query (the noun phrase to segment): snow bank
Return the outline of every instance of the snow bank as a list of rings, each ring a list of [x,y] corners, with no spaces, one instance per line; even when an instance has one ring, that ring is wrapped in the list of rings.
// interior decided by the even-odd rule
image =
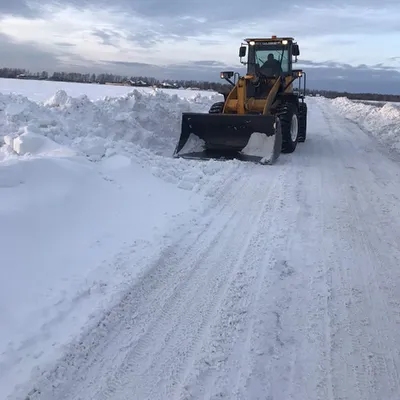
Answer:
[[[369,105],[356,102],[354,102],[346,98],[337,98],[332,100],[331,100],[335,108],[342,114],[348,118],[356,122],[363,128],[369,131],[383,143],[387,144],[393,149],[400,151],[400,109],[398,105],[391,103],[387,103],[382,106]]]
[[[195,197],[194,192],[183,190],[162,180],[124,156],[113,156],[98,165],[83,159],[44,157],[9,159],[0,163],[0,324],[0,398],[6,398],[2,394],[21,378],[26,378],[31,368],[48,360],[52,353],[78,333],[90,317],[98,310],[106,308],[115,295],[119,294],[169,241],[174,240],[175,221],[194,217],[201,197]]]
[[[47,154],[71,156],[76,154],[72,150],[64,146],[58,144],[44,136],[36,133],[27,127],[24,127],[19,133],[4,136],[4,142],[8,147],[12,151],[19,155],[23,155],[34,154],[38,155],[43,154]]]
[[[33,102],[20,95],[0,95],[0,372],[0,398],[5,398],[15,385],[28,378],[31,369],[52,359],[71,338],[79,334],[88,321],[110,305],[151,263],[166,246],[178,240],[185,225],[191,226],[214,196],[221,183],[227,180],[239,163],[199,162],[171,158],[179,135],[181,111],[206,111],[215,99],[214,95],[184,99],[161,92],[146,94],[134,91],[125,96],[92,101],[85,95],[73,99],[61,90],[43,103]]]
[[[18,135],[28,130],[51,139],[60,144],[68,146],[93,160],[98,160],[113,153],[123,151],[127,154],[137,151],[136,145],[146,149],[151,149],[154,153],[168,156],[172,154],[180,133],[181,113],[186,111],[207,112],[211,103],[219,99],[220,95],[203,96],[199,94],[192,99],[181,98],[176,95],[169,95],[161,91],[146,93],[135,90],[122,97],[107,97],[102,100],[92,101],[84,94],[77,98],[69,97],[66,92],[61,90],[43,104],[33,102],[24,97],[17,95],[0,95],[0,136]]]

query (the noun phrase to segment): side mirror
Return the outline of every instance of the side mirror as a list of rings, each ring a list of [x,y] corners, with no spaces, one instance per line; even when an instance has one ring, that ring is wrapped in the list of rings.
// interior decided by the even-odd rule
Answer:
[[[241,46],[239,50],[239,57],[242,58],[246,56],[246,50],[247,50],[246,46]]]
[[[300,55],[300,52],[298,44],[293,44],[292,51],[292,55],[296,57]]]
[[[230,79],[232,76],[233,78],[234,72],[232,71],[224,71],[220,73],[221,80],[222,79]]]

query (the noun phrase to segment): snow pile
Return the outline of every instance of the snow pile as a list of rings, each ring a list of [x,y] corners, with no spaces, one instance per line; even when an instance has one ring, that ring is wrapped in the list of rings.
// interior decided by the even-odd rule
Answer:
[[[90,318],[95,318],[124,292],[166,247],[178,240],[184,226],[191,228],[239,163],[203,162],[175,159],[171,157],[179,136],[182,111],[207,111],[216,95],[198,95],[189,100],[161,92],[145,93],[134,91],[121,97],[90,101],[86,95],[73,99],[61,90],[44,103],[37,103],[19,95],[0,95],[0,300],[0,398],[5,398],[16,384],[28,378],[31,368],[51,360],[71,338],[78,334]]]
[[[178,153],[180,154],[184,154],[192,152],[200,152],[204,150],[204,144],[205,144],[204,140],[196,136],[191,134],[183,147]]]
[[[394,104],[390,103],[386,103],[382,107],[354,102],[346,98],[337,98],[332,100],[331,100],[334,106],[337,110],[348,118],[358,123],[363,128],[369,131],[382,142],[388,145],[393,149],[400,151],[400,108]]]
[[[23,155],[34,154],[38,155],[43,154],[51,154],[60,156],[63,154],[66,156],[70,155],[71,156],[76,154],[72,150],[64,146],[58,144],[45,136],[44,136],[39,133],[35,133],[30,127],[23,127],[16,133],[4,136],[4,142],[8,149],[19,155]]]
[[[46,361],[50,354],[78,333],[89,317],[105,306],[127,286],[132,283],[136,276],[165,245],[175,238],[175,221],[193,218],[202,198],[160,180],[124,156],[113,156],[100,165],[77,159],[43,157],[7,160],[0,164],[0,254],[0,317],[2,328],[0,332],[0,387],[4,390],[21,377],[26,375],[36,363]]]
[[[274,144],[275,144],[276,136],[268,137],[264,133],[254,132],[251,136],[246,146],[242,151],[243,154],[248,155],[253,155],[257,157],[261,157],[261,163],[267,163],[271,161],[273,156]]]
[[[138,150],[136,146],[150,150],[155,154],[170,156],[173,152],[180,133],[181,116],[182,112],[207,112],[211,104],[219,99],[220,95],[211,94],[207,97],[199,94],[192,99],[186,99],[160,91],[145,93],[135,90],[128,94],[121,97],[107,97],[101,100],[92,101],[84,94],[77,98],[70,98],[65,91],[61,90],[43,104],[33,102],[24,97],[16,95],[0,95],[0,135],[4,136],[9,135],[15,137],[27,131],[47,137],[60,144],[68,146],[92,160],[96,160],[118,153],[131,154]]]

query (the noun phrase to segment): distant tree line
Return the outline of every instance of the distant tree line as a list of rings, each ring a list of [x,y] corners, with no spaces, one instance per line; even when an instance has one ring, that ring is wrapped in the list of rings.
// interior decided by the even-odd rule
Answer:
[[[32,73],[29,70],[16,68],[0,68],[0,78],[8,78],[72,82],[80,83],[103,84],[121,84],[131,86],[139,86],[146,87],[146,86],[174,88],[190,88],[204,90],[211,90],[219,92],[225,92],[230,90],[231,86],[224,82],[214,82],[191,80],[160,80],[152,77],[134,76],[130,77],[126,76],[108,73],[95,74],[95,73],[55,72],[51,75],[46,71]],[[318,95],[329,98],[344,97],[354,100],[367,100],[400,102],[400,95],[381,94],[373,93],[354,93],[323,90],[308,89],[306,94],[314,96]]]
[[[93,73],[59,72],[55,72],[51,75],[45,71],[33,73],[26,69],[10,68],[0,68],[0,78],[28,79],[33,80],[44,80],[83,83],[110,84],[124,84],[130,86],[143,86],[141,87],[151,86],[173,88],[190,88],[203,90],[224,91],[228,90],[231,86],[224,82],[212,82],[192,80],[173,80],[167,79],[162,81],[153,77],[133,76],[126,76],[108,73],[95,74]]]

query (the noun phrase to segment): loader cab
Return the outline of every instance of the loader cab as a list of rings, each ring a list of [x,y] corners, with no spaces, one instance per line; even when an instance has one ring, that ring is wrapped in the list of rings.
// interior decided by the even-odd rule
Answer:
[[[253,75],[257,75],[261,74],[268,77],[279,76],[287,76],[292,75],[293,66],[293,62],[297,62],[297,57],[300,54],[298,45],[293,42],[294,38],[278,38],[273,36],[273,37],[265,39],[246,39],[246,45],[241,45],[239,52],[242,64],[247,65],[247,73]],[[247,52],[247,61],[242,61],[242,60],[246,55]],[[292,60],[294,56],[296,60]]]

